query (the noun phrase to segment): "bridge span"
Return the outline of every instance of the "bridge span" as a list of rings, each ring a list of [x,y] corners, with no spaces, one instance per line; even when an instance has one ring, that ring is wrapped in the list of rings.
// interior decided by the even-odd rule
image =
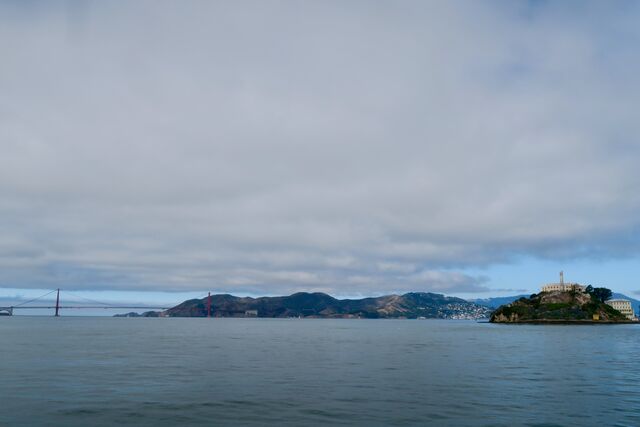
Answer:
[[[114,305],[107,303],[103,303],[85,298],[79,297],[92,303],[92,305],[61,305],[60,298],[60,289],[56,289],[38,297],[13,306],[0,307],[0,316],[12,316],[16,309],[22,310],[27,309],[54,309],[54,317],[60,317],[60,310],[77,309],[115,309],[160,310],[165,310],[171,307],[164,307],[144,305],[135,306],[133,305]],[[33,302],[40,300],[56,292],[56,299],[55,304],[39,305],[27,305]]]

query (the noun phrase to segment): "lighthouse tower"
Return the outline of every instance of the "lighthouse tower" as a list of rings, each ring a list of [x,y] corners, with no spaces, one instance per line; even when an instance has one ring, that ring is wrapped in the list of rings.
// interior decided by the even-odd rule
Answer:
[[[560,279],[559,283],[553,283],[547,284],[542,286],[542,292],[555,292],[559,291],[563,292],[572,291],[585,292],[586,287],[577,283],[570,283],[572,282],[566,283],[564,281],[564,274],[561,270],[559,274]]]

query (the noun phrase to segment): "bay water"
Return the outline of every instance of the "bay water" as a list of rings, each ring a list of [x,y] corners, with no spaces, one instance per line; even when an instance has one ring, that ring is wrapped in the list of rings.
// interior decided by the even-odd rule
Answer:
[[[409,426],[539,426],[640,425],[640,325],[498,325],[468,321],[420,320],[235,319],[166,318],[41,317],[16,316],[0,318],[0,426],[191,426],[202,425],[283,426],[316,425]]]

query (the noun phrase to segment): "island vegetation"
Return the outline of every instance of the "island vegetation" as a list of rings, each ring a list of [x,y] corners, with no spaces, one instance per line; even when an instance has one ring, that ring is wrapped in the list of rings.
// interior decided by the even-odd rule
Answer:
[[[612,297],[612,291],[606,288],[587,286],[584,291],[576,289],[568,291],[541,292],[537,294],[533,294],[529,297],[523,297],[509,304],[502,305],[491,314],[490,322],[497,323],[624,323],[631,322],[627,317],[605,302]]]

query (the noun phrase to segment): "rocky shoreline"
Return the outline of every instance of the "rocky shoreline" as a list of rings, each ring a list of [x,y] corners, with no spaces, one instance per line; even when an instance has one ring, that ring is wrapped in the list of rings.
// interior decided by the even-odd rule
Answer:
[[[539,320],[523,320],[515,322],[491,322],[489,323],[510,324],[547,324],[562,325],[600,325],[623,324],[640,324],[640,322],[629,320],[615,320],[617,321],[605,320],[602,321],[598,320],[562,320],[544,319]]]

